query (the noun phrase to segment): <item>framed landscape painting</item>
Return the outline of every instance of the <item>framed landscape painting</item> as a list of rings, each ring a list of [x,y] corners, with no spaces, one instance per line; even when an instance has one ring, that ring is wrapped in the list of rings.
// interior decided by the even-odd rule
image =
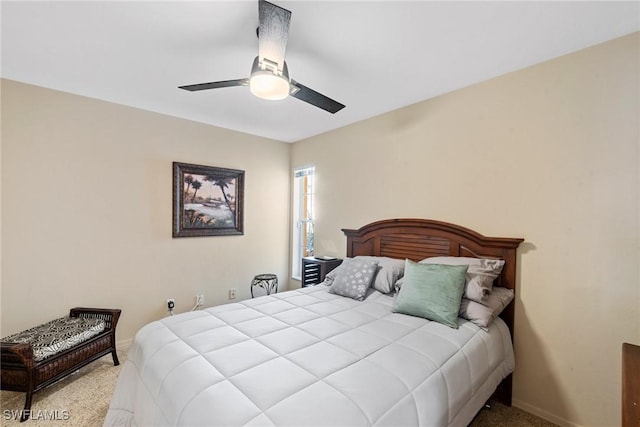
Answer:
[[[244,171],[240,170],[173,162],[173,237],[217,236],[222,235],[243,235],[243,209]]]

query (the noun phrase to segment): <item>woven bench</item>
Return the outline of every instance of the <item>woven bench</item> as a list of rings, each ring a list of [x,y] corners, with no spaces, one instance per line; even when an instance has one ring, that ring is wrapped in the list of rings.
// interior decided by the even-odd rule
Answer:
[[[4,338],[0,344],[1,358],[1,381],[0,388],[4,390],[26,392],[25,406],[20,417],[22,422],[29,418],[33,394],[76,371],[91,362],[111,353],[115,367],[119,364],[116,349],[115,332],[121,309],[72,308],[68,317],[64,317]]]

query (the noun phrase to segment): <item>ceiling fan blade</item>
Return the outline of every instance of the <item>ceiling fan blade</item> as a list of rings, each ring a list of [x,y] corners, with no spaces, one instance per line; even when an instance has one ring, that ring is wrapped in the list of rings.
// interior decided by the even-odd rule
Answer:
[[[258,29],[259,47],[258,55],[261,62],[265,59],[274,64],[281,73],[284,66],[285,51],[288,39],[288,35],[291,16],[291,12],[288,10],[275,5],[265,0],[259,0],[259,25]]]
[[[196,84],[191,85],[179,86],[180,89],[191,91],[196,91],[227,87],[240,86],[247,86],[249,82],[249,78],[230,80]]]
[[[346,106],[313,90],[291,79],[291,84],[295,89],[292,91],[291,96],[334,114]]]

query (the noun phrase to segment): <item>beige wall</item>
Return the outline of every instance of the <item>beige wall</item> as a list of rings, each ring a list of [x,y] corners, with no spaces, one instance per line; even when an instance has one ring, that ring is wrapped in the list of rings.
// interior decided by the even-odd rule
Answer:
[[[460,224],[490,236],[525,237],[519,252],[519,280],[517,285],[515,350],[517,363],[514,392],[515,404],[562,425],[611,426],[620,425],[621,343],[627,341],[640,343],[640,260],[639,39],[638,33],[616,40],[294,144],[292,148],[292,166],[315,164],[317,174],[316,197],[317,214],[316,245],[318,254],[345,255],[345,240],[340,228],[356,228],[375,220],[397,217],[431,218]]]
[[[228,288],[236,287],[238,300],[249,297],[249,283],[256,273],[275,272],[285,284],[288,277],[289,226],[290,145],[184,120],[14,82],[2,80],[2,336],[65,314],[71,306],[117,307],[124,310],[118,332],[118,340],[130,339],[142,324],[166,315],[166,298],[175,297],[177,313],[193,307],[196,293],[204,293],[206,306],[227,302]],[[245,170],[245,219],[243,236],[172,239],[172,161],[201,164]]]

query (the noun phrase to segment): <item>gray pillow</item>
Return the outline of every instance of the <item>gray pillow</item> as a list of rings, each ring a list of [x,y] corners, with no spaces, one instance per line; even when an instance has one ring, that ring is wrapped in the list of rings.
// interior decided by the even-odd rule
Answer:
[[[479,303],[467,299],[463,299],[460,308],[459,316],[472,322],[485,330],[514,298],[514,293],[511,289],[495,286],[483,305]]]
[[[484,304],[492,289],[494,280],[499,276],[505,263],[504,260],[466,257],[448,257],[433,257],[424,259],[419,263],[428,264],[467,265],[468,267],[465,284],[464,297],[470,300]]]
[[[336,277],[341,270],[343,268],[349,263],[353,260],[353,258],[345,257],[340,265],[335,268],[326,274],[324,279],[322,283],[327,286],[331,286],[333,283]]]
[[[456,266],[437,264],[419,264],[407,259],[405,269],[404,282],[396,298],[392,311],[396,312],[429,319],[457,329],[458,325],[458,318],[465,282],[465,275],[468,267],[464,265]]]
[[[377,269],[378,261],[362,260],[354,258],[345,263],[341,264],[340,269],[336,274],[329,291],[331,293],[355,299],[360,301],[364,299],[367,290],[370,286]]]
[[[386,257],[362,256],[358,256],[354,258],[372,261],[378,261],[377,271],[371,286],[375,289],[386,294],[391,293],[394,289],[394,285],[398,279],[404,275],[405,261],[404,259],[398,259]]]

